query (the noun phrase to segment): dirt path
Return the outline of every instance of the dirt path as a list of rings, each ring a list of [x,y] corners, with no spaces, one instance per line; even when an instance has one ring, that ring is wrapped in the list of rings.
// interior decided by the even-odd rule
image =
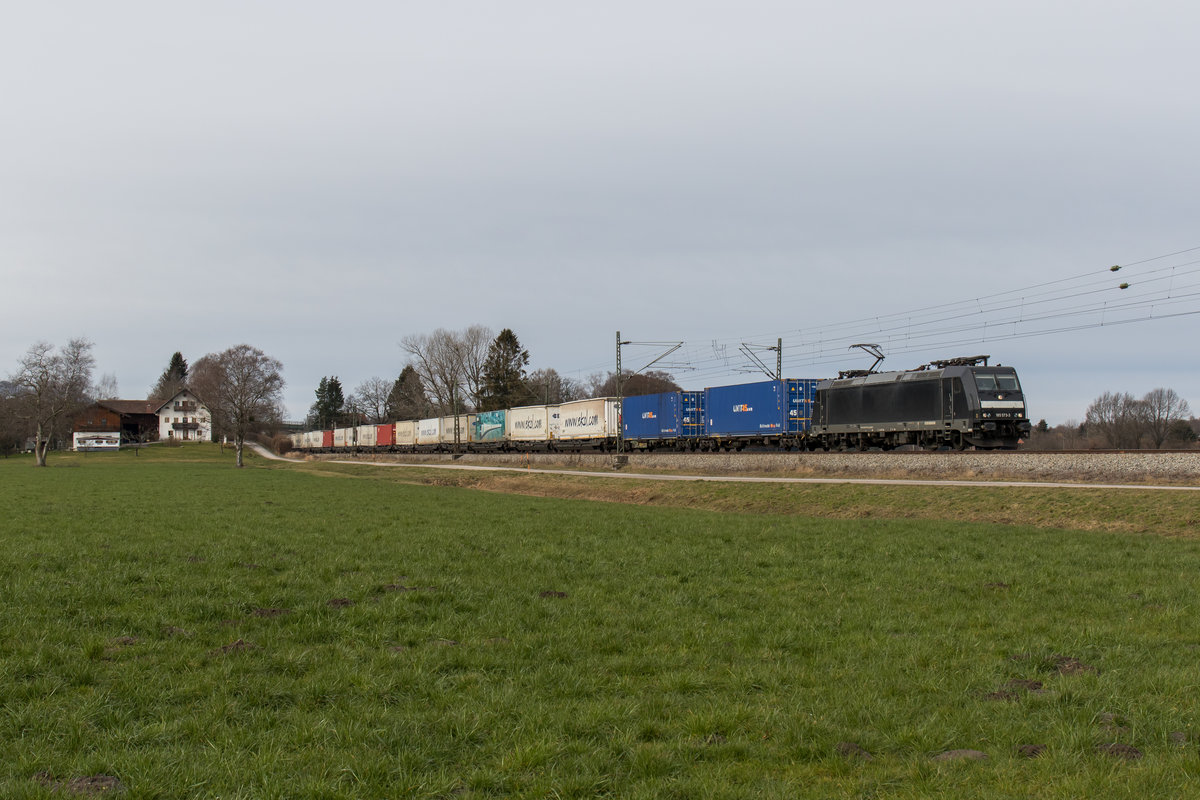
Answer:
[[[334,460],[328,463],[364,466],[370,465],[379,467],[513,473],[627,479],[647,481],[663,481],[789,484],[839,484],[893,486],[915,486],[1082,489],[1161,491],[1178,492],[1199,492],[1200,486],[1180,486],[1108,483],[1080,483],[1025,481],[857,478],[847,477],[808,478],[772,476],[649,474],[613,471],[600,472],[595,471],[459,464],[410,463],[346,460]],[[256,452],[271,460],[303,463],[302,459],[287,458],[272,453],[262,446],[254,443],[246,443]]]

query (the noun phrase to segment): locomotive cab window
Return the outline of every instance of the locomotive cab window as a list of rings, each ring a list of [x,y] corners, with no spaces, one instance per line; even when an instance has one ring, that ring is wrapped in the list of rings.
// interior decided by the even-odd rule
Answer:
[[[981,391],[993,391],[1014,392],[1021,391],[1015,374],[975,373],[976,387]]]

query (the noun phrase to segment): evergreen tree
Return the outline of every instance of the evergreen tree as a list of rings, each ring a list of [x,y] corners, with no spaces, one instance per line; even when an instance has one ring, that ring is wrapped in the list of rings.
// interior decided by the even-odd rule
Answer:
[[[345,404],[343,389],[337,376],[322,377],[315,392],[316,400],[310,409],[308,417],[309,426],[326,429],[338,426],[342,420],[342,416]]]
[[[393,385],[386,404],[386,419],[391,420],[412,420],[426,418],[433,412],[419,374],[412,365],[406,365]]]
[[[150,400],[156,404],[166,402],[186,385],[189,372],[189,365],[180,352],[176,351],[171,357],[168,366],[161,375],[151,392]]]
[[[523,349],[515,333],[510,328],[504,328],[491,344],[483,368],[482,390],[478,410],[485,411],[503,409],[519,405],[528,394],[525,369],[530,359],[528,351]]]

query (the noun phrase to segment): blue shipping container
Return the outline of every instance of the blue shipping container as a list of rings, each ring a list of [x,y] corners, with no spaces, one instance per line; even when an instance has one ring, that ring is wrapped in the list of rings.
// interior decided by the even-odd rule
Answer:
[[[808,431],[811,425],[812,408],[818,379],[786,379],[782,381],[767,381],[706,389],[704,395],[705,433],[710,436],[744,436],[798,434]],[[685,399],[685,418],[687,404]]]
[[[795,433],[807,432],[811,425],[812,409],[816,389],[819,379],[787,379],[788,405],[788,433]]]
[[[669,392],[624,398],[622,402],[622,421],[624,438],[631,441],[671,439],[679,438],[681,430],[680,424],[681,392]]]
[[[785,406],[784,381],[765,381],[753,383],[706,388],[704,400],[705,435],[721,437],[740,436],[781,435],[787,431],[788,414]]]
[[[681,397],[681,436],[685,438],[697,438],[703,436],[705,430],[704,407],[704,391],[684,391]]]

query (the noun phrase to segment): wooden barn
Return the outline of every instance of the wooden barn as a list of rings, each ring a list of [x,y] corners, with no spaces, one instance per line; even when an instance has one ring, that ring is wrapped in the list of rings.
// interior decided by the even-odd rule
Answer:
[[[87,407],[76,415],[73,430],[73,445],[75,449],[110,449],[118,446],[120,442],[143,441],[153,439],[157,433],[159,422],[156,405],[146,400],[100,400]]]

